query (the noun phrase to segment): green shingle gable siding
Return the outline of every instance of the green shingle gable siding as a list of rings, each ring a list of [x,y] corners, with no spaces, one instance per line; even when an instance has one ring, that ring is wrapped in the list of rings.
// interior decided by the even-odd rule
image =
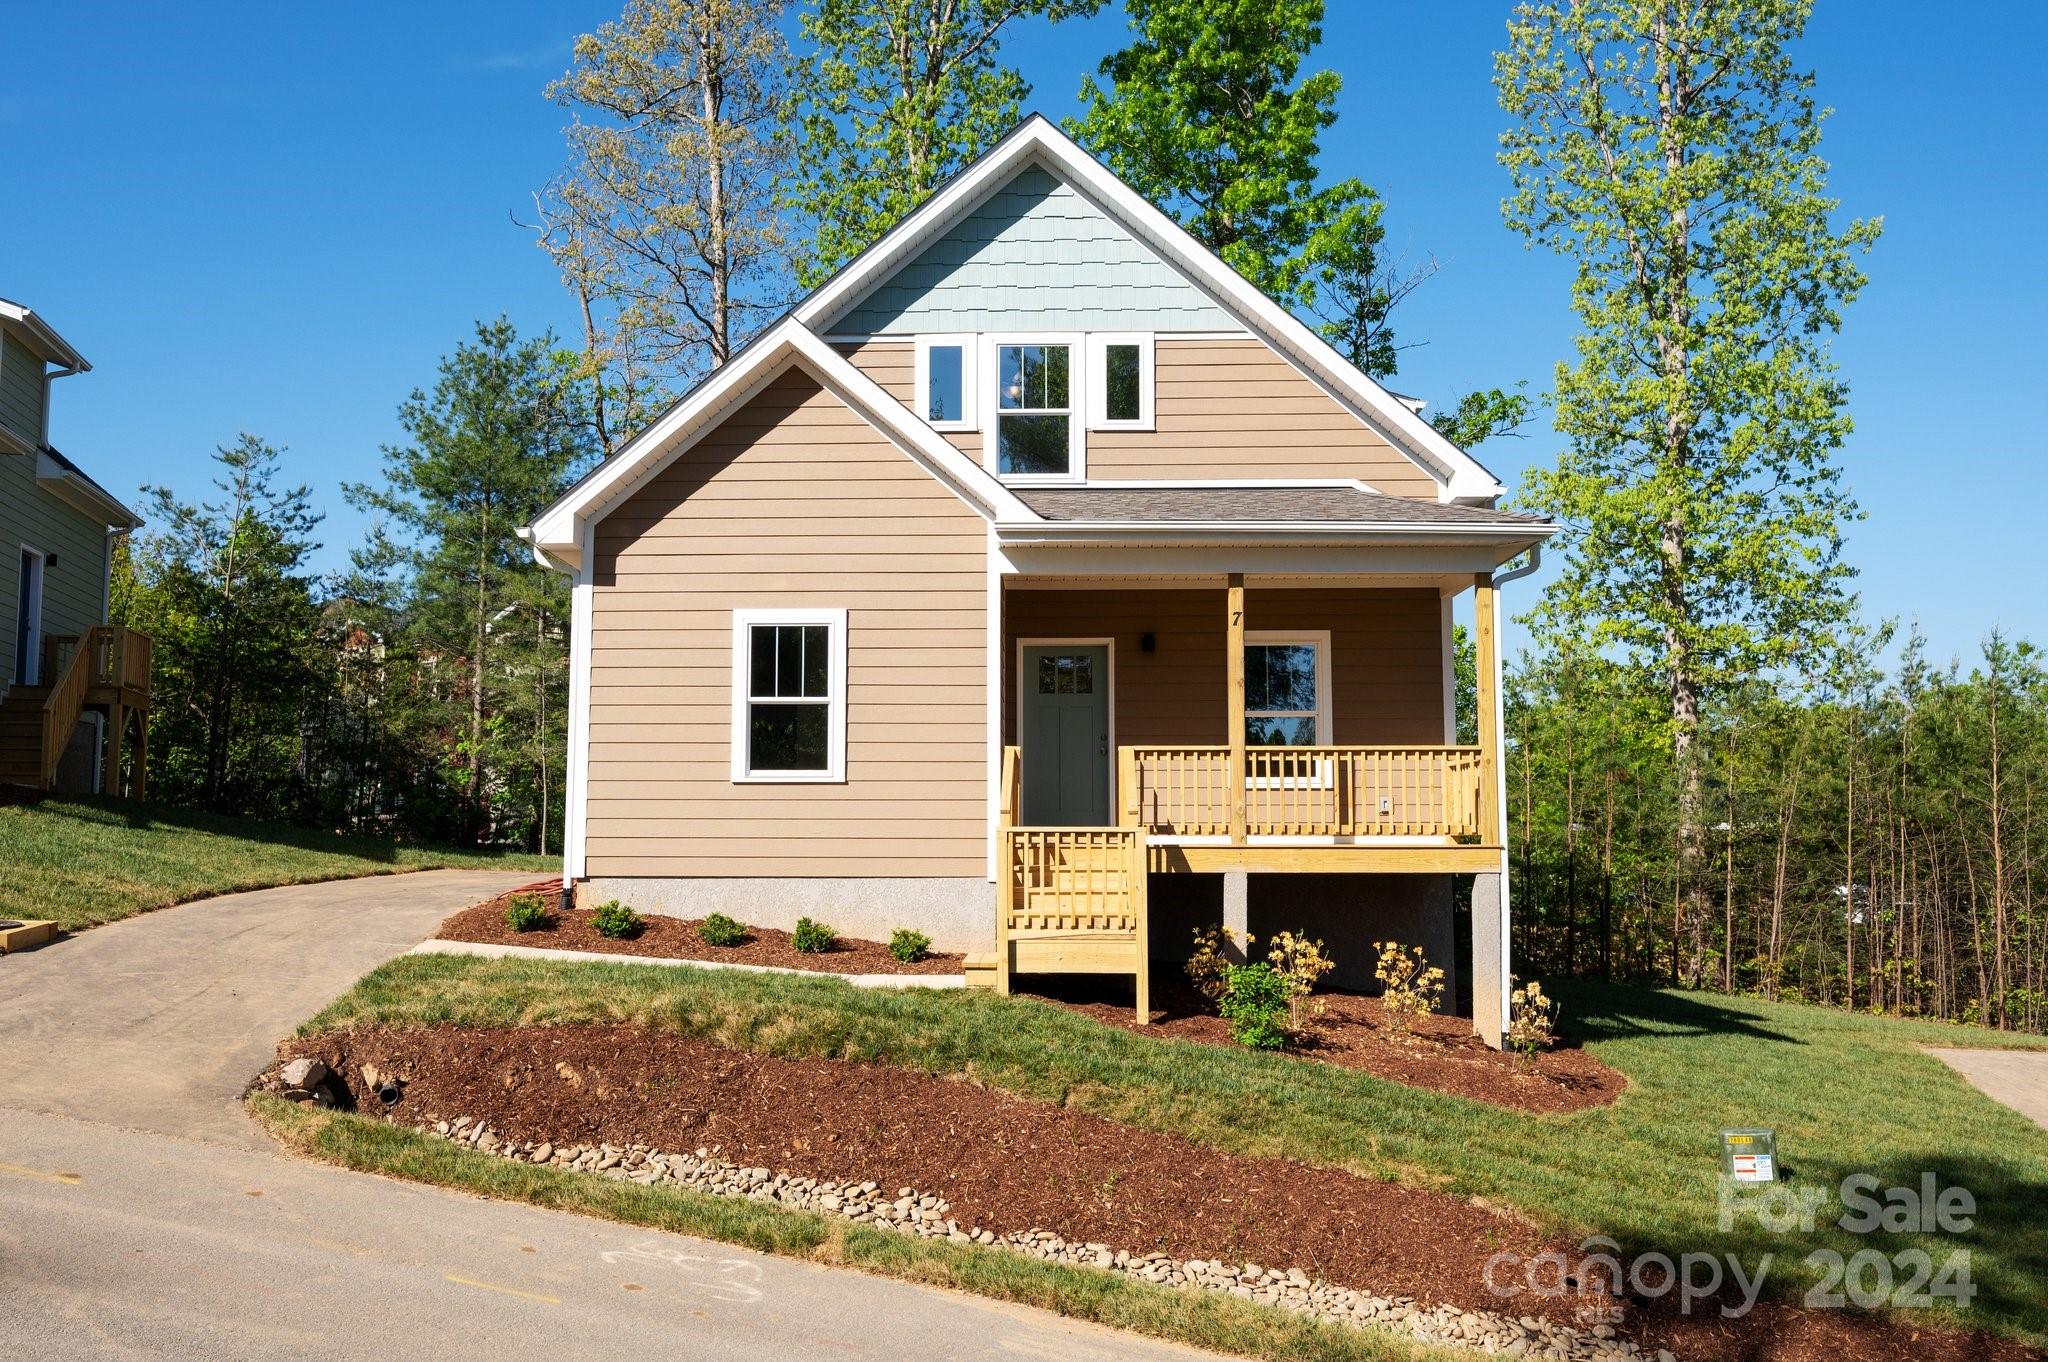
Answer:
[[[0,335],[0,423],[31,444],[39,443],[42,437],[43,363],[12,335]]]
[[[862,297],[825,329],[843,335],[942,332],[1067,330],[1194,331],[1238,330],[1241,324],[1089,200],[1041,166],[1026,167],[895,274]]]
[[[36,482],[36,458],[32,455],[0,453],[0,691],[14,678],[21,547],[25,544],[57,558],[55,566],[45,567],[42,624],[45,635],[79,634],[102,621],[108,542],[105,526],[54,497]]]

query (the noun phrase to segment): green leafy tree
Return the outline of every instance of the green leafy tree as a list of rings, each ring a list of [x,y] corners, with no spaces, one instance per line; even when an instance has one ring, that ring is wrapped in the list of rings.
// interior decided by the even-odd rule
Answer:
[[[113,601],[115,619],[153,636],[152,784],[160,798],[223,812],[297,812],[302,789],[301,718],[325,685],[313,637],[320,614],[304,559],[318,547],[311,536],[321,517],[311,509],[309,487],[279,485],[282,451],[247,433],[235,443],[216,450],[218,500],[188,504],[164,486],[147,487],[149,532],[132,551]]]
[[[576,115],[568,129],[569,165],[543,198],[542,240],[580,300],[590,377],[604,377],[592,410],[601,440],[609,450],[638,428],[661,387],[719,365],[787,300],[784,232],[774,197],[791,158],[782,123],[789,55],[781,29],[783,0],[629,0],[620,18],[576,39],[572,69],[547,92]]]
[[[798,268],[802,283],[814,286],[886,232],[955,172],[989,148],[1016,122],[1029,87],[1018,72],[999,63],[1002,30],[1022,18],[1060,19],[1096,13],[1103,0],[819,0],[801,16],[802,33],[815,47],[808,74],[795,92],[802,137],[789,205],[809,219],[812,250]]]
[[[1664,0],[1551,0],[1517,7],[1495,69],[1502,107],[1514,119],[1501,155],[1514,183],[1505,218],[1514,229],[1576,262],[1573,304],[1584,330],[1556,377],[1556,424],[1569,443],[1554,467],[1532,475],[1523,500],[1567,522],[1573,536],[1543,609],[1591,621],[1601,643],[1653,661],[1664,677],[1678,789],[1676,880],[1696,973],[1707,907],[1704,796],[1699,748],[1702,697],[1727,679],[1781,663],[1798,641],[1830,628],[1846,611],[1840,528],[1857,513],[1831,458],[1851,427],[1827,343],[1864,281],[1855,259],[1879,235],[1875,222],[1834,225],[1811,77],[1791,57],[1810,12],[1810,0],[1695,7]]]
[[[1309,306],[1329,294],[1326,326],[1369,372],[1392,373],[1392,339],[1384,320],[1395,299],[1378,263],[1384,233],[1378,197],[1357,178],[1317,187],[1320,138],[1334,121],[1341,76],[1328,69],[1298,79],[1302,63],[1321,38],[1322,0],[1126,0],[1133,41],[1100,64],[1106,87],[1087,77],[1080,92],[1088,110],[1069,130],[1132,187],[1158,205],[1253,284],[1289,306]]]
[[[416,390],[398,411],[409,442],[385,448],[383,481],[344,487],[350,503],[383,516],[384,523],[355,558],[358,572],[373,580],[399,575],[405,583],[401,637],[414,667],[426,672],[419,699],[440,708],[448,760],[461,769],[466,837],[480,841],[512,829],[529,844],[542,816],[510,794],[522,778],[514,752],[539,750],[543,744],[511,726],[536,682],[531,669],[565,669],[567,601],[558,577],[537,566],[515,530],[546,506],[593,457],[585,386],[550,334],[522,340],[507,319],[476,327],[475,339],[444,359],[432,393]]]

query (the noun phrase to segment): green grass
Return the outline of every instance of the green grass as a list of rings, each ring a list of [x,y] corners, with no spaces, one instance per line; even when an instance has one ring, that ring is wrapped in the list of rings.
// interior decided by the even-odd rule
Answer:
[[[1673,991],[1560,985],[1567,1029],[1632,1082],[1615,1105],[1562,1116],[1530,1116],[1294,1058],[1142,1037],[1032,1000],[975,993],[858,990],[833,980],[613,965],[406,956],[376,970],[302,1028],[308,1034],[350,1024],[638,1022],[761,1052],[874,1061],[956,1076],[1251,1155],[1280,1155],[1490,1199],[1564,1234],[1607,1233],[1631,1251],[1740,1253],[1753,1270],[1760,1253],[1774,1254],[1771,1282],[1780,1296],[1811,1281],[1800,1261],[1814,1248],[1948,1251],[1968,1247],[1979,1298],[1961,1322],[2042,1341],[2048,1331],[2048,1132],[1983,1096],[1917,1047],[2048,1043],[1976,1030]],[[1725,1233],[1717,1225],[1717,1134],[1724,1126],[1772,1126],[1795,1187],[1835,1188],[1851,1173],[1873,1173],[1884,1186],[1917,1186],[1923,1171],[1973,1192],[1980,1210],[1971,1232],[1930,1244],[1917,1236],[1854,1236],[1833,1224],[1840,1208],[1825,1208],[1815,1231],[1772,1235],[1745,1219]]]
[[[64,931],[75,931],[199,897],[278,885],[428,868],[454,867],[552,870],[558,859],[394,845],[366,837],[349,837],[255,821],[116,800],[51,800],[0,809],[0,917],[53,918]]]
[[[1008,1251],[911,1238],[808,1213],[672,1187],[649,1187],[496,1158],[378,1121],[293,1104],[260,1092],[250,1097],[251,1110],[281,1141],[304,1155],[344,1166],[664,1231],[714,1239],[760,1251],[1014,1302],[1159,1338],[1242,1356],[1308,1362],[1452,1362],[1457,1355],[1388,1333],[1330,1326],[1219,1294],[1174,1291],[1111,1273],[1053,1264]]]

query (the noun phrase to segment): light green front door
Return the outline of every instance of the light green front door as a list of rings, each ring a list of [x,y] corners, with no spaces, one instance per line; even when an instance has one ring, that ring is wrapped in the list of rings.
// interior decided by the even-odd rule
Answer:
[[[1028,826],[1107,826],[1110,822],[1109,680],[1108,649],[1103,645],[1028,645],[1022,649],[1020,739],[1022,774],[1022,819]]]

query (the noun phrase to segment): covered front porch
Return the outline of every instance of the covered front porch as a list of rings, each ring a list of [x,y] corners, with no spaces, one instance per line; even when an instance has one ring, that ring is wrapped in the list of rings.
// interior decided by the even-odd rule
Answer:
[[[1278,900],[1288,902],[1289,927],[1331,935],[1361,967],[1364,941],[1379,930],[1428,947],[1433,961],[1452,966],[1450,875],[1478,876],[1470,966],[1475,1020],[1490,1039],[1499,1027],[1482,982],[1499,972],[1502,835],[1500,819],[1497,592],[1490,572],[1381,580],[1343,574],[1315,578],[1229,573],[1081,581],[1053,575],[1005,579],[1002,592],[1002,762],[997,821],[998,988],[1014,973],[1132,973],[1140,1018],[1148,1014],[1152,941],[1163,928],[1164,959],[1184,944],[1191,905],[1239,933]],[[1461,743],[1452,619],[1459,594],[1469,593],[1477,685]],[[1275,876],[1298,877],[1302,892],[1278,891]],[[1359,913],[1356,904],[1385,899],[1386,914]],[[1185,886],[1159,876],[1205,877],[1210,887]]]

